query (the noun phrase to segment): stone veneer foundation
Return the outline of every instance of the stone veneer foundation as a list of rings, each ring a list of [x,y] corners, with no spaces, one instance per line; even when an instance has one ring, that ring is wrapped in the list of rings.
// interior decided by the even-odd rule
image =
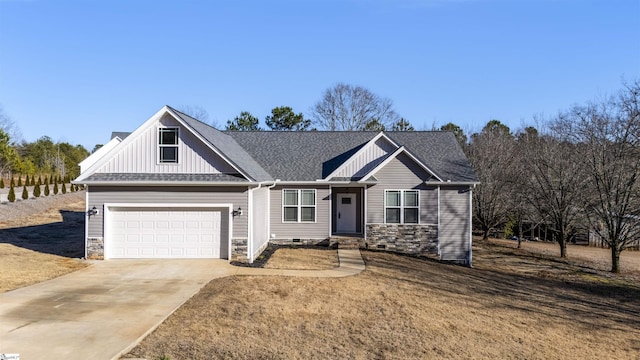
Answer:
[[[365,248],[384,250],[401,253],[410,254],[438,254],[438,229],[437,225],[406,224],[366,224],[367,234],[365,242]]]
[[[231,257],[230,261],[246,262],[245,263],[249,262],[248,255],[248,238],[231,238]]]
[[[86,246],[87,252],[87,259],[100,260],[104,259],[104,241],[103,237],[88,237]]]

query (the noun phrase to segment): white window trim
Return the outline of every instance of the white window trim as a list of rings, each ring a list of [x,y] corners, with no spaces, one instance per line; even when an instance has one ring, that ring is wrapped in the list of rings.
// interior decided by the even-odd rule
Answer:
[[[179,149],[180,139],[180,128],[175,126],[159,126],[156,130],[157,140],[156,138],[157,154],[157,164],[162,165],[174,165],[179,164]],[[170,144],[160,144],[161,137],[160,132],[161,129],[175,129],[177,132],[176,141],[177,139],[177,144],[174,145]],[[161,147],[176,147],[176,162],[161,162]]]
[[[287,223],[291,224],[296,223],[317,223],[317,189],[282,189],[281,196],[281,202],[282,208],[281,212],[282,218],[282,223]],[[298,201],[297,205],[285,205],[285,191],[296,191],[297,193]],[[314,205],[302,205],[302,190],[307,191],[313,191],[314,197]],[[285,220],[284,211],[285,213],[285,207],[297,207],[297,221]],[[314,221],[302,221],[302,207],[306,208],[313,207],[314,211]]]
[[[398,224],[400,225],[405,224],[404,219],[404,208],[417,208],[417,223],[406,223],[409,224],[420,224],[420,205],[421,201],[420,196],[420,190],[416,189],[384,189],[384,199],[383,218],[385,224]],[[386,208],[400,208],[400,223],[387,223]],[[387,206],[387,192],[400,192],[400,206]],[[417,202],[417,206],[405,206],[405,192],[410,192],[416,192],[418,197]]]

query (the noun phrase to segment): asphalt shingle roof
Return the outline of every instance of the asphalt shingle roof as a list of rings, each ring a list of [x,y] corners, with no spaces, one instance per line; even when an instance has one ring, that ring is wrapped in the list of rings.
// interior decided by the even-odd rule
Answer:
[[[149,182],[214,182],[249,182],[243,178],[227,174],[187,174],[149,173],[95,173],[84,180],[88,182]]]
[[[324,178],[350,157],[375,136],[375,132],[324,132],[320,131],[288,132],[258,131],[254,132],[234,131],[225,131],[229,135],[275,179],[286,181],[313,181]],[[413,131],[411,132],[384,132],[399,145],[404,145],[409,152],[415,156],[444,180],[471,182],[478,179],[452,133],[435,131]]]
[[[232,162],[254,180],[259,181],[268,181],[273,179],[270,175],[253,157],[230,136],[190,116],[172,108],[171,108],[180,118],[190,126],[205,139],[210,143],[210,145],[217,149]]]

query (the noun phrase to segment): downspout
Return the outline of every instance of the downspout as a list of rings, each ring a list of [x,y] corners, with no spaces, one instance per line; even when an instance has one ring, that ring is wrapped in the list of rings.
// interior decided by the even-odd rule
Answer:
[[[472,229],[473,225],[472,221],[473,217],[472,198],[472,193],[474,188],[475,190],[476,185],[474,183],[473,187],[470,187],[469,194],[469,241],[468,262],[468,266],[472,268],[472,246],[473,240],[472,235],[473,231]]]
[[[267,235],[266,233],[267,238],[267,242],[270,241],[271,237],[271,205],[271,200],[270,202],[271,194],[271,189],[275,187],[277,184],[277,180],[272,184],[267,187],[267,210],[266,210],[268,214],[267,217]]]
[[[85,189],[85,213],[84,211],[85,217],[85,236],[84,255],[84,259],[87,260],[88,258],[88,247],[89,227],[89,223],[90,217],[88,216],[89,204],[89,186],[87,185]],[[104,231],[103,233],[103,245],[104,243]],[[104,249],[104,244],[103,247]]]
[[[248,209],[247,213],[248,219],[248,234],[247,245],[248,257],[249,263],[253,263],[254,259],[254,254],[253,223],[254,221],[253,216],[254,212],[253,211],[253,192],[256,190],[261,188],[262,184],[260,182],[257,187],[248,188],[249,193],[248,200]]]

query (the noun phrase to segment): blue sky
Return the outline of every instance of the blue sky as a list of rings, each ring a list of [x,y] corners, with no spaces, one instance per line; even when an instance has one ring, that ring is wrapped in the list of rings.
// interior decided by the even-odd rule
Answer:
[[[393,100],[396,111],[421,130],[453,121],[467,131],[478,131],[489,119],[499,119],[514,130],[531,121],[535,115],[553,116],[560,110],[617,91],[623,81],[640,77],[640,0],[395,0],[147,1],[0,0],[0,104],[18,125],[24,139],[31,142],[44,135],[92,149],[95,144],[108,142],[111,131],[132,131],[165,104],[199,106],[207,110],[210,119],[222,125],[242,111],[248,111],[263,120],[274,106],[288,106],[307,115],[324,90],[340,82],[364,86],[373,92]]]

